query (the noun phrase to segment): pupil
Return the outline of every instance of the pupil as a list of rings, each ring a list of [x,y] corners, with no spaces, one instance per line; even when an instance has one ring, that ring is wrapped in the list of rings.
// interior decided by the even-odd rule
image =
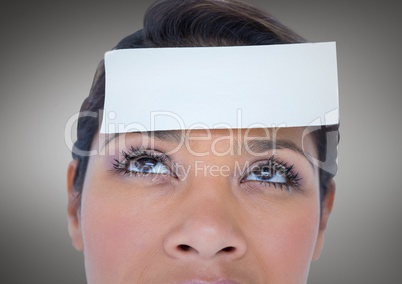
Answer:
[[[262,178],[266,179],[271,177],[272,175],[272,169],[270,167],[266,166],[265,167],[261,167],[261,168],[256,170],[255,173],[256,175],[261,177]]]
[[[141,158],[134,162],[135,166],[139,171],[146,172],[146,173],[152,171],[155,166],[157,162],[155,160],[148,158]]]

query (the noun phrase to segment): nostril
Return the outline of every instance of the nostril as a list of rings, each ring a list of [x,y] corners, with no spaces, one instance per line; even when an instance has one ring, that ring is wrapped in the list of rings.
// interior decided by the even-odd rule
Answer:
[[[230,247],[226,247],[222,249],[222,251],[227,252],[233,252],[237,249],[235,247],[229,246]]]
[[[183,252],[188,252],[192,251],[197,252],[197,250],[196,250],[191,246],[183,244],[177,246],[177,250]],[[232,253],[236,251],[236,248],[232,246],[228,246],[220,250],[219,252],[230,253]]]
[[[191,247],[187,245],[185,245],[181,244],[183,245],[178,245],[178,249],[182,251],[186,252],[191,250]]]

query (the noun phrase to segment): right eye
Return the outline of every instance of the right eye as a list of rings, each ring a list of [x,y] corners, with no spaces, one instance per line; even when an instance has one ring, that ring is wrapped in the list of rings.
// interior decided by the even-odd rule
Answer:
[[[152,174],[167,174],[167,175],[171,174],[171,172],[168,167],[161,162],[156,159],[152,157],[140,157],[128,161],[127,164],[126,169],[126,173],[132,173],[145,175]]]
[[[116,159],[113,164],[113,168],[119,173],[131,175],[139,175],[143,176],[152,175],[167,175],[176,176],[169,167],[167,162],[171,159],[163,153],[152,150],[148,150],[136,149],[132,147],[128,152],[123,151],[122,156],[124,157],[124,161],[121,162]]]

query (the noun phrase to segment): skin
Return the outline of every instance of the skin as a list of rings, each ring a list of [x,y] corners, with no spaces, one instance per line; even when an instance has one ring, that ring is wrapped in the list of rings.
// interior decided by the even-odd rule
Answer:
[[[251,140],[289,141],[310,155],[316,156],[315,144],[306,136],[302,146],[303,128],[287,128],[274,132],[266,129],[240,130],[190,130],[184,135],[185,141],[182,145],[170,137],[158,137],[154,139],[138,133],[123,134],[113,139],[104,135],[95,138],[92,149],[99,149],[99,154],[90,158],[82,193],[79,199],[73,187],[73,182],[77,161],[72,161],[69,166],[67,182],[69,199],[68,211],[70,235],[75,248],[84,252],[88,283],[186,283],[216,283],[223,280],[232,281],[218,283],[268,283],[295,284],[306,283],[311,261],[318,258],[322,248],[323,236],[334,199],[335,185],[332,180],[320,213],[318,169],[301,153],[294,148],[282,146],[257,153],[246,148]],[[113,171],[114,158],[123,162],[121,151],[131,146],[168,153],[169,161],[165,169],[170,169],[171,173],[137,176]],[[298,173],[299,186],[277,187],[250,179],[247,169],[259,162],[269,160],[273,155],[278,160],[294,166],[292,171]]]

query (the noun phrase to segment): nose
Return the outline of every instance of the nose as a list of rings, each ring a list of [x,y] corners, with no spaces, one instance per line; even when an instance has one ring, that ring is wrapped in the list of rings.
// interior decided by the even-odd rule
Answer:
[[[204,259],[223,258],[226,260],[233,260],[241,258],[247,251],[246,239],[241,231],[234,198],[229,196],[225,188],[219,188],[215,187],[206,189],[204,179],[204,187],[192,188],[188,190],[191,191],[176,210],[177,222],[170,230],[165,238],[164,247],[166,253],[171,257],[179,259],[188,259],[193,258]]]

